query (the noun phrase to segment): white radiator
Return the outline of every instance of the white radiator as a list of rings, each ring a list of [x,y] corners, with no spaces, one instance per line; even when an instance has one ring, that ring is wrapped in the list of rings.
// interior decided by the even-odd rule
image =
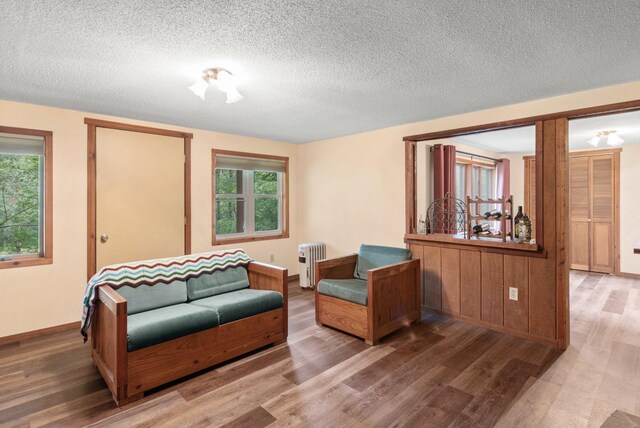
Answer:
[[[315,267],[315,262],[326,258],[326,247],[324,243],[318,242],[308,243],[298,245],[299,261],[300,287],[305,288],[313,288],[315,285],[316,276]]]

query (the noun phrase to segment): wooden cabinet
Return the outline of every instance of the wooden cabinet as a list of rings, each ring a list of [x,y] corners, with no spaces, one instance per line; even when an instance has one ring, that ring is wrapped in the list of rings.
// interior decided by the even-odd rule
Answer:
[[[607,273],[615,273],[618,257],[618,226],[619,184],[619,157],[620,149],[605,149],[570,153],[570,225],[570,269]],[[525,203],[524,211],[530,215],[533,228],[535,228],[536,197],[535,180],[535,156],[524,156]]]
[[[612,273],[616,272],[617,246],[617,213],[619,161],[619,151],[604,151],[575,152],[570,155],[570,192],[571,268],[581,270],[606,273]]]

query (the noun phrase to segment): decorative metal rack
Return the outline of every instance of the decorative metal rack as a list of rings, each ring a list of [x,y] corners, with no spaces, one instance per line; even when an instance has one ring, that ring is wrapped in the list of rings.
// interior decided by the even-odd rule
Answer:
[[[427,210],[426,221],[426,234],[448,234],[453,235],[462,234],[465,240],[469,237],[468,216],[468,211],[467,204],[463,201],[454,197],[448,192],[444,197],[436,200],[430,204]]]

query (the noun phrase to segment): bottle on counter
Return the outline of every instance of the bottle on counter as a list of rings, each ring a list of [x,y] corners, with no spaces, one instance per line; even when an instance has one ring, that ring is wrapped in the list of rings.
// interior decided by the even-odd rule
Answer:
[[[523,242],[527,243],[531,241],[532,226],[531,222],[529,218],[525,213],[519,221],[518,225],[519,239]]]
[[[519,238],[519,223],[523,216],[524,216],[523,212],[523,208],[522,206],[518,206],[518,211],[514,219],[514,238]]]
[[[422,217],[421,213],[420,215],[417,227],[417,233],[420,234],[426,234],[426,224]]]

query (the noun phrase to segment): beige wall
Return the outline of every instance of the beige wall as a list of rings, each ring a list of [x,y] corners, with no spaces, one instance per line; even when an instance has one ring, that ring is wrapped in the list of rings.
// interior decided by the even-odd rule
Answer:
[[[593,90],[428,121],[409,124],[302,145],[299,154],[299,160],[304,172],[301,176],[299,200],[300,236],[302,242],[319,240],[326,243],[329,257],[355,252],[361,243],[403,246],[403,238],[405,226],[404,165],[403,136],[475,125],[631,100],[640,99],[640,82],[627,84]]]
[[[84,117],[91,117],[193,132],[192,155],[192,251],[197,252],[211,251],[211,148],[219,148],[286,156],[290,157],[290,216],[290,239],[285,239],[216,247],[216,248],[243,247],[253,259],[268,262],[271,254],[275,257],[274,263],[288,268],[291,274],[297,273],[298,218],[297,214],[298,176],[297,145],[166,125],[150,123],[67,110],[5,101],[0,101],[0,125],[53,131],[54,173],[53,181],[54,241],[54,263],[50,265],[0,270],[0,286],[2,294],[0,301],[0,337],[72,322],[79,320],[82,312],[81,303],[86,282],[86,205],[87,177],[86,144],[87,134]]]
[[[524,210],[524,165],[523,154],[510,154],[506,155],[500,155],[500,157],[510,159],[510,192],[513,197],[513,215],[517,215],[518,206],[523,206]]]
[[[54,132],[54,265],[1,270],[0,277],[3,298],[0,302],[0,337],[75,321],[80,318],[86,268],[86,129],[83,121],[86,116],[193,132],[192,165],[192,246],[194,252],[211,250],[211,210],[210,149],[214,147],[290,156],[291,238],[228,246],[245,248],[256,260],[267,261],[272,253],[275,257],[275,263],[289,268],[291,274],[297,273],[297,243],[317,240],[326,242],[329,256],[351,253],[362,243],[403,246],[404,228],[404,136],[636,99],[640,99],[640,82],[627,84],[428,121],[409,124],[297,146],[284,143],[105,116],[5,101],[0,101],[0,125],[50,130]],[[633,184],[638,178],[637,168],[628,165],[621,168],[635,173],[629,181],[622,180],[622,196],[634,193]],[[623,214],[622,225],[639,224],[638,212]],[[624,247],[630,245],[625,241],[622,255],[624,266],[639,265]],[[640,240],[636,227],[633,237],[624,240]]]

